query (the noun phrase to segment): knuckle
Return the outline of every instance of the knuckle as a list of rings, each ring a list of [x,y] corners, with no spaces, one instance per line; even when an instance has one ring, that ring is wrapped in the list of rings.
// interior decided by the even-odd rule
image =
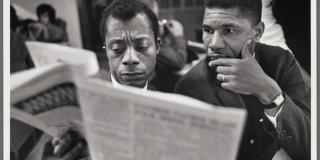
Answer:
[[[219,67],[216,67],[216,71],[219,72],[221,72],[221,66],[217,66]]]

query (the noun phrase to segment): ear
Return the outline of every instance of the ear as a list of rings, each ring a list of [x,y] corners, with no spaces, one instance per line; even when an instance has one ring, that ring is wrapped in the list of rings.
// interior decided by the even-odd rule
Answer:
[[[159,36],[158,39],[157,37],[155,41],[156,45],[156,54],[160,54],[159,53],[160,48],[161,40]]]
[[[262,21],[260,22],[253,27],[254,35],[255,40],[258,41],[259,41],[259,40],[262,36],[264,32],[264,28],[265,28],[264,24]]]

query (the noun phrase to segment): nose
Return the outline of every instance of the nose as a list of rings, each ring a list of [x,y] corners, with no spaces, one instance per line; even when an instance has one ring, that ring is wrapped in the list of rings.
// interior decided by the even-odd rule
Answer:
[[[128,48],[127,49],[124,54],[124,56],[122,60],[122,64],[125,65],[137,65],[139,64],[139,60],[138,55],[139,53],[134,50],[134,48],[130,48],[132,47]]]
[[[226,47],[224,45],[224,44],[223,40],[219,32],[215,31],[212,36],[210,40],[209,47],[212,51]]]

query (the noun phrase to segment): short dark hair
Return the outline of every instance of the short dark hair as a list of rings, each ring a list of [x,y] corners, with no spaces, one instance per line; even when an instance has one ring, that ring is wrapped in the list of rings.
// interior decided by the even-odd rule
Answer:
[[[105,40],[106,28],[106,23],[109,17],[111,16],[114,18],[119,19],[124,21],[128,21],[135,17],[136,15],[140,13],[144,13],[147,17],[149,22],[149,24],[154,33],[155,41],[159,36],[159,31],[158,20],[156,16],[150,8],[143,3],[139,1],[135,0],[114,0],[110,5],[106,7],[102,13],[102,17],[100,21],[100,34],[103,40]]]
[[[47,13],[49,18],[49,20],[51,23],[55,22],[56,18],[55,10],[51,5],[47,4],[40,4],[36,9],[37,15],[39,19],[41,15],[45,13]]]
[[[252,24],[257,24],[262,21],[261,20],[262,4],[261,0],[206,0],[206,2],[205,4],[207,8],[221,8],[225,9],[238,8],[241,15],[251,20]]]

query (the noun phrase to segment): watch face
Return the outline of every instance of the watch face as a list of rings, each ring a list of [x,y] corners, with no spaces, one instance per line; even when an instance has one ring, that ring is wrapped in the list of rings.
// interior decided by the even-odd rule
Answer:
[[[263,108],[270,109],[271,109],[282,105],[284,101],[284,98],[282,94],[279,95],[273,100],[271,104],[265,105],[265,107]]]
[[[284,98],[282,94],[281,94],[277,96],[273,102],[274,103],[278,106],[279,106],[284,102]]]

